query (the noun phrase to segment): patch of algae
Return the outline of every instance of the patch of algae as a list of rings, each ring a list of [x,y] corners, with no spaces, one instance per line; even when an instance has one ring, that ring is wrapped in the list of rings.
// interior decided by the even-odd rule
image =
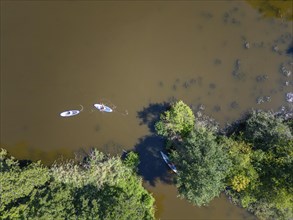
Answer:
[[[287,20],[293,20],[293,0],[246,0],[252,7],[258,9],[260,13],[261,13],[266,17],[272,17],[281,18]]]

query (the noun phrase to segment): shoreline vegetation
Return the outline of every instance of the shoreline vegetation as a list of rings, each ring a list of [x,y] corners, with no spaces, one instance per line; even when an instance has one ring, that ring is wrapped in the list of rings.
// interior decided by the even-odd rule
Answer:
[[[176,166],[179,174],[174,174],[174,180],[180,197],[197,206],[207,206],[210,201],[224,192],[231,202],[246,209],[260,219],[293,219],[293,121],[292,112],[281,112],[275,113],[258,110],[249,112],[241,119],[221,129],[216,121],[198,112],[194,114],[190,107],[182,101],[174,101],[160,117],[155,126],[156,133],[166,139],[165,147],[171,160]],[[0,211],[2,219],[54,219],[155,219],[155,200],[152,196],[142,185],[142,179],[138,175],[139,155],[132,151],[128,152],[125,157],[111,157],[104,154],[95,149],[85,158],[78,159],[56,163],[50,166],[44,166],[40,162],[20,161],[9,155],[5,149],[0,149]]]
[[[175,180],[180,197],[197,206],[205,206],[222,192],[226,194],[232,203],[244,208],[260,219],[293,219],[293,121],[292,112],[280,112],[276,113],[257,110],[252,110],[241,119],[221,130],[214,120],[201,114],[194,115],[191,109],[180,100],[170,105],[170,109],[163,113],[155,126],[157,133],[166,138],[166,146],[169,152],[170,159],[176,166],[178,170]]]
[[[19,161],[8,155],[6,150],[0,149],[0,180],[1,184],[0,191],[0,219],[105,219],[109,220],[118,219],[126,220],[133,219],[154,219],[154,199],[150,193],[142,187],[142,180],[136,173],[136,167],[139,162],[138,155],[132,152],[129,153],[123,161],[118,157],[110,157],[94,149],[87,158],[80,160],[75,160],[67,161],[47,167],[43,166],[40,162],[23,161]]]

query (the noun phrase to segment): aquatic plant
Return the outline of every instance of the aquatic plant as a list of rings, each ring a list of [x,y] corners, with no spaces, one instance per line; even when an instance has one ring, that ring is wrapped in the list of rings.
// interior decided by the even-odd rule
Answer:
[[[278,1],[274,0],[246,0],[249,4],[250,5],[255,8],[266,17],[271,17],[282,18],[288,20],[293,20],[293,15],[292,0],[282,0]]]

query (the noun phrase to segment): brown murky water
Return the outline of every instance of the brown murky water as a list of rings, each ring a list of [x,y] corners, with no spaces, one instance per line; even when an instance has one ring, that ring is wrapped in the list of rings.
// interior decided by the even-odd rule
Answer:
[[[292,75],[286,76],[287,71],[292,71],[292,54],[286,53],[292,41],[292,22],[269,18],[263,18],[258,12],[243,1],[216,1],[77,1],[1,1],[1,145],[18,158],[39,159],[49,164],[60,156],[73,157],[73,153],[87,151],[92,147],[96,147],[107,153],[121,153],[123,149],[137,149],[142,155],[141,171],[145,178],[145,186],[154,193],[157,200],[157,217],[163,219],[254,219],[242,209],[233,206],[224,196],[214,200],[207,208],[197,208],[178,198],[176,190],[164,176],[167,169],[157,154],[163,143],[153,134],[151,124],[162,108],[159,103],[173,99],[182,99],[196,110],[200,104],[205,107],[205,113],[213,117],[223,125],[236,119],[249,108],[257,108],[278,110],[281,106],[292,108],[285,100],[285,94],[292,91]],[[113,113],[109,114],[96,111],[92,105],[101,101],[115,108]],[[70,109],[79,109],[83,106],[82,112],[75,117],[63,118],[59,116],[60,112]]]

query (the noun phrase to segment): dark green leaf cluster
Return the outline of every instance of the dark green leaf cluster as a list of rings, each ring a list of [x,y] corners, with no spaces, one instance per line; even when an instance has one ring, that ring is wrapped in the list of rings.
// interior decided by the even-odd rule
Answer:
[[[267,151],[276,146],[283,140],[288,140],[292,139],[292,135],[289,127],[285,124],[281,118],[277,118],[271,113],[260,111],[253,111],[249,117],[246,121],[244,131],[244,137],[246,141],[253,144],[253,148],[262,150]]]
[[[176,165],[179,171],[176,179],[179,192],[182,197],[199,206],[206,205],[215,197],[219,196],[220,192],[224,190],[225,186],[225,182],[224,182],[226,175],[229,171],[230,166],[230,162],[221,145],[217,143],[216,137],[212,132],[207,130],[204,128],[196,126],[190,134],[184,139],[180,145],[176,146],[176,150],[172,152],[172,159]]]
[[[256,215],[261,219],[289,219],[293,217],[293,141],[292,132],[289,127],[291,119],[285,123],[282,119],[269,112],[257,111],[253,111],[249,116],[245,122],[245,126],[242,127],[242,134],[232,138],[236,143],[230,145],[230,149],[242,143],[249,145],[251,149],[245,152],[237,151],[238,155],[230,155],[234,161],[247,157],[246,161],[246,165],[242,163],[236,163],[234,167],[234,173],[243,173],[237,169],[247,170],[243,174],[249,179],[249,184],[240,192],[233,190],[229,192],[233,197],[237,203],[245,207]]]
[[[12,157],[8,156],[6,151],[2,149],[0,152],[0,180],[1,184],[0,191],[0,211],[2,219],[110,219],[154,219],[154,199],[142,186],[141,181],[130,168],[124,165],[120,159],[116,157],[110,158],[95,150],[86,161],[80,163],[66,162],[62,164],[55,164],[50,168],[42,166],[40,163],[32,163],[24,167],[19,167],[19,162]]]

